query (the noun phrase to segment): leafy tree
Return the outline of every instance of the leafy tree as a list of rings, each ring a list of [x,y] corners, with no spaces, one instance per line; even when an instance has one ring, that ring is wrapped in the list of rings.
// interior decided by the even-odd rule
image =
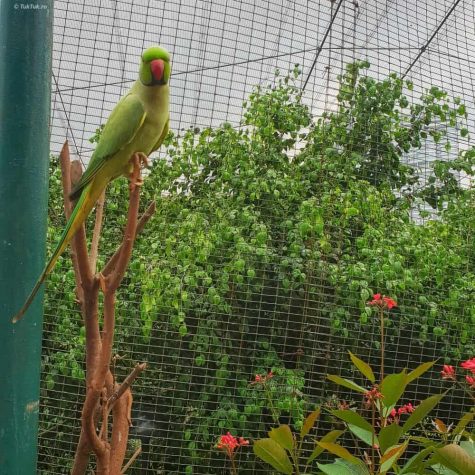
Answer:
[[[314,120],[294,82],[298,68],[288,77],[277,76],[273,85],[255,88],[245,104],[241,128],[226,123],[214,129],[190,130],[167,139],[167,160],[156,160],[144,186],[145,197],[157,197],[157,212],[136,244],[126,286],[122,289],[118,336],[127,368],[131,359],[147,359],[150,365],[138,389],[140,403],[155,410],[155,434],[167,433],[170,441],[150,439],[160,447],[152,465],[169,473],[184,473],[174,462],[186,465],[186,473],[209,473],[222,462],[212,449],[219,435],[227,430],[247,438],[262,435],[275,415],[298,428],[307,412],[325,395],[319,376],[343,364],[347,344],[374,354],[378,345],[364,336],[372,331],[372,310],[366,303],[374,292],[388,293],[397,299],[400,313],[388,322],[388,350],[395,354],[392,370],[398,370],[398,353],[427,351],[458,359],[474,355],[475,287],[473,237],[474,221],[473,190],[461,187],[455,176],[460,171],[472,174],[475,152],[471,148],[450,161],[436,161],[430,178],[422,177],[406,158],[430,142],[443,143],[449,160],[452,154],[446,131],[453,127],[466,137],[465,108],[459,99],[451,100],[443,90],[432,87],[417,102],[410,99],[412,84],[392,75],[379,81],[366,74],[367,62],[349,64],[341,78],[337,109]],[[43,396],[50,412],[54,406],[58,425],[66,423],[66,409],[56,406],[57,390],[82,384],[82,332],[79,314],[75,309],[73,275],[66,256],[51,278],[48,287]],[[118,238],[115,223],[121,224],[126,200],[124,183],[118,179],[108,190],[106,225],[101,245],[106,255]],[[62,224],[58,172],[53,165],[50,216],[50,242],[55,242]],[[268,407],[265,396],[250,385],[255,375],[274,372],[274,414]],[[412,220],[413,210],[430,205],[437,211],[437,220]],[[62,457],[51,446],[47,453]]]

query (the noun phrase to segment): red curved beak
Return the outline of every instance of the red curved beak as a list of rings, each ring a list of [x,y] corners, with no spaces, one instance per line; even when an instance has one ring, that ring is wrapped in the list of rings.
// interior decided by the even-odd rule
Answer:
[[[162,80],[162,78],[164,70],[164,65],[165,67],[164,61],[160,59],[156,59],[156,60],[151,61],[150,65],[152,74],[155,80],[158,81]]]

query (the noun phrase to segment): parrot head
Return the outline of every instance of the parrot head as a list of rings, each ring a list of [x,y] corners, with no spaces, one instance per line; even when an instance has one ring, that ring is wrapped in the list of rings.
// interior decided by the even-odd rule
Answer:
[[[170,55],[164,48],[157,46],[153,46],[146,49],[141,56],[141,62],[139,74],[140,80],[145,86],[154,86],[167,84],[169,80],[171,71],[170,60]]]

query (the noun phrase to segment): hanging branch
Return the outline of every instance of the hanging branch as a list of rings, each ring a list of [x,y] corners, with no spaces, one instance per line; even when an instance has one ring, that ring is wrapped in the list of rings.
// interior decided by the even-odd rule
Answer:
[[[155,211],[155,204],[151,203],[144,214],[138,219],[140,188],[135,184],[140,177],[140,156],[133,156],[134,174],[130,189],[128,214],[122,243],[101,272],[95,273],[97,250],[102,224],[102,208],[96,209],[95,230],[90,254],[88,250],[84,226],[78,231],[71,244],[71,252],[76,281],[78,298],[81,304],[83,318],[86,331],[86,396],[81,416],[82,427],[72,471],[72,475],[82,475],[86,473],[91,453],[96,456],[96,475],[113,475],[121,473],[126,452],[129,429],[131,422],[132,393],[130,388],[134,380],[146,367],[146,363],[138,364],[125,380],[120,384],[115,382],[110,368],[115,326],[115,296],[128,266],[136,236],[144,227]],[[69,193],[71,189],[71,175],[77,172],[77,168],[72,172],[68,145],[66,141],[60,154],[63,188],[65,215],[69,216],[71,212]],[[104,294],[102,330],[99,324],[98,299],[100,290]],[[109,417],[112,413],[112,422],[109,435]],[[136,457],[138,453],[128,462],[127,467]]]
[[[70,162],[70,156],[68,142],[66,141],[63,146],[60,155],[60,162],[62,182],[64,209],[66,219],[69,219],[72,212],[72,204],[69,198],[72,185],[79,180],[82,172],[82,168],[79,161]],[[76,296],[82,308],[84,298],[80,278],[76,248],[78,247],[85,246],[86,241],[84,228],[82,227],[73,240],[75,241],[79,238],[78,245],[71,245],[71,257],[73,265],[76,283]]]

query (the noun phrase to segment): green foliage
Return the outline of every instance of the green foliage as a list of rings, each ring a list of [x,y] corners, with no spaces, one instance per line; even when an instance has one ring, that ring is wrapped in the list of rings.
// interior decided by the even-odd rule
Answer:
[[[291,475],[295,474],[306,473],[310,465],[326,449],[328,450],[334,448],[345,456],[350,454],[342,447],[334,443],[343,432],[335,430],[328,433],[318,441],[313,443],[314,448],[310,455],[304,454],[303,445],[305,438],[307,438],[319,419],[321,410],[317,409],[306,417],[301,430],[299,434],[292,432],[289,426],[284,424],[272,429],[268,432],[269,437],[255,441],[253,445],[253,449],[256,456],[261,460],[272,466],[279,473]]]
[[[410,336],[414,345],[457,358],[475,353],[475,339],[469,323],[475,322],[475,253],[469,232],[475,225],[473,192],[458,185],[456,172],[472,173],[473,148],[454,156],[454,147],[446,146],[448,160],[435,162],[433,174],[427,182],[405,158],[430,143],[447,143],[446,130],[458,127],[462,136],[467,135],[464,125],[466,111],[459,99],[452,101],[444,91],[431,87],[419,100],[412,100],[412,85],[393,75],[378,81],[366,73],[367,63],[350,64],[341,79],[337,108],[314,121],[294,82],[294,77],[277,78],[273,85],[257,87],[249,97],[239,129],[226,123],[214,129],[189,129],[180,136],[170,134],[165,143],[168,160],[155,160],[143,188],[143,204],[156,197],[158,210],[136,243],[131,265],[119,295],[117,342],[126,366],[139,356],[150,362],[146,375],[136,385],[146,402],[156,404],[156,397],[173,397],[173,404],[158,403],[157,412],[164,415],[160,429],[184,440],[168,458],[166,473],[175,471],[174,460],[184,460],[198,474],[201,461],[208,461],[217,433],[228,430],[255,437],[267,430],[275,417],[300,431],[306,412],[314,407],[312,402],[323,396],[319,383],[310,382],[304,372],[314,371],[319,352],[314,345],[315,329],[338,351],[359,333],[371,331],[373,309],[366,304],[374,289],[397,297],[399,313],[388,322],[388,347]],[[83,378],[83,330],[74,292],[74,277],[66,253],[48,282],[45,331],[46,357],[43,366],[45,403],[54,405],[55,391],[65,384],[80,385]],[[127,203],[126,182],[120,178],[108,187],[105,222],[100,251],[102,264],[119,242]],[[53,161],[51,175],[49,243],[54,246],[64,224],[57,162]],[[275,409],[270,408],[264,390],[249,384],[255,376],[271,370],[277,375],[269,384]],[[421,222],[411,219],[412,211],[428,204],[438,213],[437,219]]]
[[[424,363],[407,375],[406,371],[388,375],[378,383],[373,382],[373,386],[365,394],[367,411],[371,417],[367,419],[354,410],[333,410],[332,415],[344,422],[347,429],[370,449],[363,449],[356,443],[355,456],[338,443],[320,444],[327,451],[339,457],[333,464],[318,464],[318,468],[324,473],[337,473],[337,465],[351,463],[346,470],[371,475],[394,473],[420,474],[443,473],[469,474],[475,470],[472,436],[464,430],[473,418],[473,411],[464,415],[453,431],[437,418],[433,423],[440,438],[430,437],[423,425],[423,421],[446,394],[433,395],[422,401],[415,408],[404,406],[397,411],[396,408],[408,385],[423,375],[433,364]],[[363,375],[374,374],[370,366],[350,353],[352,363]],[[406,451],[411,441],[417,442],[421,449],[402,465],[399,461]],[[334,382],[348,388],[347,380],[339,383],[337,379],[328,377]],[[469,441],[460,441],[462,433],[468,437]]]

